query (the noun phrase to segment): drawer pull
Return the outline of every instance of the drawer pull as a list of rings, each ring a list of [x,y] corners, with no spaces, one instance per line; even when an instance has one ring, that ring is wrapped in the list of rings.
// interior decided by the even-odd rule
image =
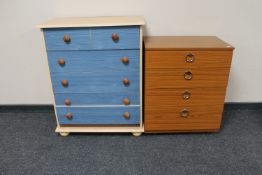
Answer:
[[[128,105],[130,104],[130,102],[128,98],[126,98],[123,100],[123,104]]]
[[[64,35],[63,39],[65,43],[68,43],[66,44],[70,43],[71,39],[69,35]]]
[[[58,64],[62,66],[66,65],[65,64],[65,60],[62,58],[61,57],[58,61]]]
[[[188,91],[184,91],[182,94],[183,99],[187,100],[191,97],[191,93]]]
[[[64,102],[65,105],[70,106],[71,104],[71,103],[70,99],[65,99]]]
[[[68,85],[68,80],[62,80],[61,82],[62,86],[67,87]]]
[[[73,118],[73,114],[72,113],[68,113],[64,116],[69,120],[72,120]]]
[[[126,77],[124,80],[123,78],[123,84],[126,86],[128,86],[130,82],[129,81]]]
[[[187,109],[183,109],[180,113],[180,116],[185,118],[189,116],[189,111]]]
[[[112,36],[112,40],[115,42],[119,41],[119,36],[115,33],[113,33]]]
[[[193,75],[192,76],[192,72],[190,71],[186,71],[184,74],[184,78],[187,80],[191,80]]]
[[[128,64],[129,62],[129,61],[128,57],[124,57],[121,59],[124,64]]]
[[[192,53],[188,53],[185,59],[185,60],[187,63],[191,63],[194,62],[195,58],[195,57]]]
[[[124,118],[128,120],[129,118],[130,120],[130,113],[129,112],[125,112],[123,115]]]

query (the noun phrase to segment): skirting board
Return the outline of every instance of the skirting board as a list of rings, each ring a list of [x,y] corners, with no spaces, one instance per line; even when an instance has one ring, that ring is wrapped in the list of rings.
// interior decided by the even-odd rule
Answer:
[[[54,108],[53,105],[21,105],[17,104],[19,105],[0,105],[0,113],[39,113],[44,112],[42,113],[54,112]],[[227,102],[229,103],[225,103],[224,110],[224,111],[237,110],[262,110],[262,102],[255,103],[243,102]]]

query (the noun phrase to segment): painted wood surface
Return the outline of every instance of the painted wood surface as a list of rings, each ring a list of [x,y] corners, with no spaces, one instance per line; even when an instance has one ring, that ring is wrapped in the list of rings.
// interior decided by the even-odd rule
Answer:
[[[130,92],[123,93],[125,92],[114,92],[108,93],[110,92],[102,93],[57,93],[55,94],[56,104],[59,105],[65,105],[64,102],[67,98],[68,99],[71,101],[71,106],[78,105],[123,105],[123,101],[126,97],[127,98],[129,99],[131,104],[136,105],[140,105],[140,98],[139,91],[130,91]]]
[[[66,72],[64,73],[73,72],[96,72],[101,71],[104,75],[105,71],[119,71],[119,74],[126,72],[130,73],[139,71],[140,51],[138,50],[106,50],[101,51],[49,51],[48,54],[49,64],[51,72]],[[123,57],[127,57],[129,60],[129,64],[124,64],[121,60]],[[59,65],[57,61],[61,59],[65,59],[65,65]]]
[[[63,125],[64,124],[90,124],[94,125],[119,124],[139,124],[140,120],[140,113],[139,115],[140,110],[139,107],[89,107],[85,108],[81,107],[82,108],[74,107],[57,107],[57,112],[59,123]],[[69,112],[73,114],[73,116],[72,120],[68,120],[65,116],[65,114]],[[126,119],[122,116],[125,112],[129,112],[130,114],[130,119]]]
[[[60,28],[44,29],[45,38],[46,46],[47,50],[95,50],[118,49],[139,49],[140,45],[139,34],[139,26],[126,26],[122,27],[107,27],[85,28]],[[69,43],[65,43],[62,38],[66,35],[70,36],[71,41]],[[116,42],[112,40],[112,34],[116,33],[120,39]]]
[[[51,74],[52,78],[53,87],[54,93],[108,93],[115,92],[128,94],[130,92],[139,92],[140,87],[139,82],[139,72],[129,73],[124,73],[119,74],[119,72],[107,71],[102,71],[104,72],[99,71],[98,73],[94,72],[76,73],[67,73],[69,74],[61,73],[55,73]],[[67,80],[69,85],[65,87],[61,85],[61,80]],[[124,85],[122,81],[122,80],[126,78],[130,81],[129,85]]]

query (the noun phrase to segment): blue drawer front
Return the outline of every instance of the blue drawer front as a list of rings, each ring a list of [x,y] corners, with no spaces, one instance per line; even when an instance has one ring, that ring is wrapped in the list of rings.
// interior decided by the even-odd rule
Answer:
[[[95,50],[118,49],[140,49],[140,30],[139,26],[124,26],[122,27],[106,27],[84,28],[68,28],[48,29],[44,29],[45,41],[47,50]],[[64,43],[63,37],[66,35],[70,36],[71,41],[68,43]],[[119,36],[119,40],[116,42],[112,40],[112,34],[116,34]]]
[[[100,72],[96,72],[74,73],[69,74],[61,73],[55,73],[51,74],[54,93],[110,93],[114,92],[121,93],[138,92],[139,90],[139,72],[137,71],[132,73],[128,72],[127,73],[123,72],[119,73],[118,71],[112,71],[102,70]],[[124,78],[128,78],[128,79],[130,83],[128,86],[125,86],[122,81]],[[67,80],[68,82],[68,86],[66,87],[62,86],[61,81],[62,80]]]
[[[52,72],[91,72],[95,71],[100,70],[104,72],[103,70],[108,71],[115,71],[134,72],[139,71],[140,51],[138,50],[116,50],[112,51],[108,50],[109,51],[62,51],[64,52],[58,51],[48,51],[48,55],[50,70]],[[129,64],[124,64],[121,60],[123,57],[127,57],[129,60]],[[58,62],[61,58],[65,60],[65,64],[61,66]]]
[[[107,49],[139,49],[140,47],[140,33],[139,26],[134,26],[130,27],[106,27],[92,28],[91,36],[92,42],[92,49],[98,50]],[[119,37],[119,40],[115,43],[112,39],[112,34],[116,33]]]
[[[77,105],[122,105],[123,103],[123,99],[127,98],[129,99],[131,104],[135,105],[139,105],[140,104],[140,100],[139,91],[133,92],[135,91],[130,91],[132,92],[125,93],[121,93],[117,92],[113,93],[83,93],[85,94],[79,93],[67,93],[69,94],[59,93],[55,94],[55,96],[56,104],[64,106],[65,105],[64,103],[65,99],[69,99],[71,102],[71,104],[72,106]]]
[[[53,28],[51,29],[43,29],[45,38],[46,48],[48,50],[84,50],[90,48],[90,30],[87,28]],[[63,39],[65,35],[71,36],[70,37],[71,41],[69,43],[65,43]]]
[[[56,110],[59,122],[61,125],[66,124],[87,124],[96,125],[119,124],[138,125],[140,122],[140,110],[139,106],[137,107],[67,107],[57,107]],[[129,112],[130,115],[130,119],[126,119],[122,116],[125,112]],[[72,113],[73,116],[71,120],[68,119],[64,116],[68,113]]]

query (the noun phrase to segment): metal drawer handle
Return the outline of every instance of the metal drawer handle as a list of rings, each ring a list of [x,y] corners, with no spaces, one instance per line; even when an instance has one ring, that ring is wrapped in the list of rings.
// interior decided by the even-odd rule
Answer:
[[[186,108],[184,109],[180,112],[180,116],[185,118],[189,116],[189,112]]]
[[[193,75],[192,76],[192,72],[190,71],[186,71],[184,74],[184,78],[187,80],[191,80]]]
[[[195,57],[192,53],[188,53],[186,56],[185,60],[187,63],[191,63],[194,62],[195,58]]]
[[[183,99],[187,100],[191,97],[191,93],[188,91],[184,91],[182,94]]]

